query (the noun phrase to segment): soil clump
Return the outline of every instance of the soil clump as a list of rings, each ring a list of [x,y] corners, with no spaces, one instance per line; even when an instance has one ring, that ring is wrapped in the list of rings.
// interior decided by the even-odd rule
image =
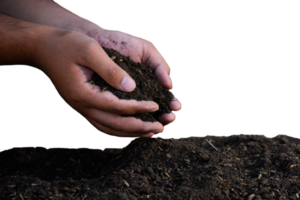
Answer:
[[[93,150],[89,149],[62,149],[28,148],[14,148],[0,153],[0,199],[13,199],[17,200],[36,199],[61,199],[80,200],[84,199],[119,200],[194,200],[198,199],[213,200],[236,199],[240,200],[299,199],[300,193],[300,140],[280,135],[274,138],[267,138],[263,136],[249,135],[237,135],[228,137],[214,137],[174,139],[148,138],[139,138],[132,141],[127,147],[120,149]]]
[[[139,114],[134,115],[134,117],[139,118],[144,121],[157,121],[160,116],[165,113],[170,113],[171,111],[169,107],[170,103],[174,97],[172,93],[168,89],[164,88],[156,77],[154,72],[151,68],[144,64],[138,63],[133,62],[130,58],[122,55],[118,52],[112,49],[102,47],[110,58],[118,65],[130,75],[136,83],[136,87],[135,90],[129,93],[123,92],[114,88],[102,79],[98,74],[94,73],[94,74],[90,82],[95,85],[99,86],[101,91],[106,90],[111,92],[120,99],[135,99],[139,101],[145,100],[146,101],[152,101],[156,102],[159,106],[159,110],[155,112],[151,113],[151,112],[147,113]]]

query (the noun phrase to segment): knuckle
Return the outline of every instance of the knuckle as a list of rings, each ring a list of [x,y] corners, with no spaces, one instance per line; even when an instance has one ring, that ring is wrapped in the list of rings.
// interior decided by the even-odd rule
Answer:
[[[113,114],[120,114],[120,115],[124,114],[124,110],[120,104],[117,104],[114,108],[113,112],[115,113]]]
[[[116,82],[118,77],[118,74],[120,70],[116,67],[109,67],[106,71],[106,76],[109,81],[110,79],[110,82]]]
[[[92,55],[96,52],[97,52],[98,47],[99,49],[99,45],[96,41],[90,40],[88,40],[84,45],[82,53],[82,58],[85,63],[90,63]]]
[[[126,123],[128,128],[129,127],[132,132],[140,132],[145,133],[143,132],[147,132],[150,130],[147,127],[147,122],[143,121],[142,120],[142,119],[137,118],[133,116],[130,116],[128,119],[127,123]]]
[[[146,122],[143,122],[140,120],[139,128],[141,132],[149,132],[149,129],[145,123]]]
[[[93,53],[95,50],[99,48],[99,44],[94,40],[88,40],[86,43],[85,49],[87,53]]]
[[[122,131],[122,122],[121,124],[120,120],[116,120],[113,126],[113,129],[117,131]]]
[[[75,103],[82,103],[84,100],[84,98],[80,93],[76,92],[72,92],[70,95],[70,99]]]

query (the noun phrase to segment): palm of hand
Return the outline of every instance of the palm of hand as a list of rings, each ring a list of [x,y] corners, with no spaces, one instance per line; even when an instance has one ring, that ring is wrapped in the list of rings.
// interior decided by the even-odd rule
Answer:
[[[100,45],[104,47],[113,49],[119,52],[123,55],[128,56],[135,62],[140,62],[146,64],[154,70],[157,77],[164,87],[168,89],[172,89],[172,82],[169,76],[170,69],[166,62],[154,46],[153,44],[145,40],[117,31],[101,30],[102,31],[97,31],[90,35],[90,37],[94,38]],[[160,122],[165,125],[175,120],[175,116],[172,112],[168,114],[164,114],[160,119]],[[177,111],[182,107],[180,103],[177,99],[173,99],[175,100],[171,102],[170,107],[171,109]]]

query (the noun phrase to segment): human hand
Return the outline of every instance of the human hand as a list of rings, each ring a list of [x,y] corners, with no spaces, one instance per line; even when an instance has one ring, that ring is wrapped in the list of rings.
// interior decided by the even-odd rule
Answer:
[[[53,28],[48,34],[43,36],[39,42],[34,59],[36,64],[51,80],[59,93],[67,103],[87,119],[92,124],[101,131],[111,135],[126,137],[140,137],[138,136],[150,137],[154,134],[164,131],[161,123],[157,122],[144,122],[133,117],[124,117],[120,115],[129,115],[146,112],[153,112],[158,110],[158,104],[149,101],[121,100],[108,91],[100,92],[98,88],[94,86],[89,82],[94,72],[98,74],[108,83],[114,87],[125,92],[130,92],[135,88],[135,84],[128,74],[113,62],[95,40],[80,33],[55,29]]]
[[[170,76],[170,69],[168,65],[164,59],[158,51],[153,44],[143,39],[139,38],[117,31],[105,30],[99,27],[98,28],[92,25],[94,27],[90,29],[86,28],[80,31],[95,39],[100,45],[104,47],[113,49],[119,52],[123,55],[128,56],[135,62],[138,62],[146,64],[154,70],[157,77],[164,87],[168,89],[172,89],[172,82]],[[163,114],[158,120],[164,125],[168,124],[174,121],[175,117],[174,113]],[[181,109],[181,104],[175,97],[170,105],[170,110],[177,111]]]

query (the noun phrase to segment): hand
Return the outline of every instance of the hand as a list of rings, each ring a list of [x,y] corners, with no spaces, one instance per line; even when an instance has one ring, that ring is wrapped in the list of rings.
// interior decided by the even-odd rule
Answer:
[[[127,92],[131,91],[135,88],[135,84],[128,74],[118,66],[109,58],[101,47],[95,40],[80,33],[56,29],[41,37],[34,56],[35,64],[50,78],[59,93],[65,101],[88,120],[92,124],[101,131],[111,135],[126,137],[138,137],[144,135],[144,137],[151,137],[152,135],[163,131],[163,127],[161,123],[157,122],[144,122],[133,117],[123,117],[120,115],[129,115],[146,112],[153,112],[158,110],[158,104],[149,101],[121,100],[108,91],[100,92],[98,88],[89,83],[94,72],[98,74],[111,85],[120,90]]]
[[[101,29],[101,27],[89,30],[80,30],[97,41],[98,41],[101,46],[113,49],[119,52],[123,55],[128,56],[135,62],[140,62],[146,64],[154,70],[157,77],[164,87],[168,89],[172,89],[172,82],[170,76],[170,69],[168,65],[164,59],[154,46],[153,44],[145,40],[117,31],[112,31]],[[172,112],[161,116],[159,120],[163,125],[169,124],[175,120],[175,116]],[[181,109],[181,104],[175,97],[169,106],[171,110],[177,111]]]

